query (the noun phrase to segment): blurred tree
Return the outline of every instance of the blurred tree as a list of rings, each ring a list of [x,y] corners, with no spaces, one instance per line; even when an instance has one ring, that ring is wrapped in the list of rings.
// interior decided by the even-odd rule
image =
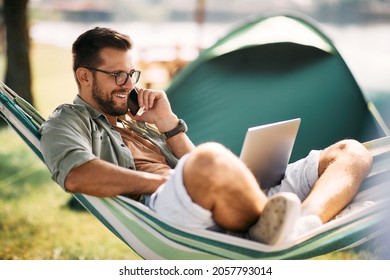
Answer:
[[[27,8],[28,0],[3,0],[3,6],[4,20],[6,31],[6,54],[7,60],[5,82],[12,89],[29,102],[33,104],[33,100],[31,88],[31,73],[29,51],[30,47],[28,27]]]

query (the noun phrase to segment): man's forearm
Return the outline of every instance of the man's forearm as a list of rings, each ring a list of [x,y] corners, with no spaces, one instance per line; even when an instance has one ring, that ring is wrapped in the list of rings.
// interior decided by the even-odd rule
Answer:
[[[151,194],[162,184],[167,180],[167,177],[155,174],[131,170],[97,159],[95,159],[71,170],[67,176],[65,182],[65,189],[70,192],[78,192],[99,197],[108,197],[123,194],[132,195]]]
[[[195,147],[191,140],[188,137],[185,133],[180,133],[166,140],[169,146],[171,147],[172,151],[176,157],[180,158],[184,155],[192,151]]]
[[[176,157],[180,158],[184,155],[192,151],[195,147],[191,140],[188,137],[185,133],[178,133],[178,134],[171,137],[166,140],[169,146],[171,147],[172,151]],[[179,120],[176,115],[173,114],[170,118],[166,118],[159,121],[156,125],[160,132],[165,132],[172,129],[178,125],[179,121]]]

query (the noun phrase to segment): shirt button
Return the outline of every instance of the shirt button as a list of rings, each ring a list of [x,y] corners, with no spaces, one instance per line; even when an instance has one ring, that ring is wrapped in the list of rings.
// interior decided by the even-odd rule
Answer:
[[[124,147],[125,147],[125,144],[122,143],[121,146]]]

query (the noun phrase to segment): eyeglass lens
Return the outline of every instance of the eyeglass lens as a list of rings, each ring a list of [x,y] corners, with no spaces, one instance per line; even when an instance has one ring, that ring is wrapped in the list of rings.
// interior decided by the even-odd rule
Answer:
[[[117,73],[116,78],[116,82],[118,86],[124,85],[127,81],[129,76],[134,84],[138,82],[140,76],[140,72],[138,71],[134,71],[130,73],[129,74],[124,72]]]

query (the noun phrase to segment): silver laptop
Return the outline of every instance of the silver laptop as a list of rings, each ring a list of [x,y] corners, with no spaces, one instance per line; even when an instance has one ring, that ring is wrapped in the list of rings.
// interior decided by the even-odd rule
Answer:
[[[246,134],[240,156],[241,160],[248,166],[258,180],[262,189],[267,189],[280,183],[284,176],[292,151],[297,134],[301,119],[299,118],[263,125],[249,128]]]

